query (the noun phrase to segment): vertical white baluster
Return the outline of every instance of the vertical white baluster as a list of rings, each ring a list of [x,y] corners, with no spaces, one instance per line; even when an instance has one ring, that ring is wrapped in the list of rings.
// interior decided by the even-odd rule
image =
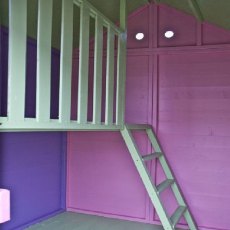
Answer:
[[[127,11],[126,6],[127,8],[126,0],[120,0],[120,26],[123,31],[124,29],[124,33],[119,35],[118,42],[118,50],[117,71],[117,82],[116,103],[116,124],[119,125],[124,124],[125,104],[125,92],[126,72],[126,40],[127,16]]]
[[[50,118],[50,109],[51,75],[51,46],[52,24],[52,10],[53,0],[39,0],[38,23],[37,49],[37,80],[36,103],[36,117],[38,121],[48,122]]]
[[[100,124],[101,122],[101,111],[102,91],[102,65],[103,45],[103,24],[102,20],[98,15],[96,18],[95,38],[95,45],[94,64],[94,88],[93,107],[93,123],[96,124]]]
[[[107,42],[107,67],[106,74],[106,96],[105,121],[106,124],[112,124],[113,122],[113,114],[114,86],[114,47],[115,37],[114,32],[110,26],[108,27]]]
[[[25,90],[26,68],[26,43],[27,21],[27,0],[10,0],[9,3],[9,55],[8,72],[9,76],[8,81],[8,116],[10,121],[19,122],[24,120],[25,106]]]
[[[80,17],[80,39],[79,68],[79,79],[78,100],[78,122],[82,124],[86,123],[87,121],[87,117],[88,97],[88,75],[89,69],[88,71],[89,65],[89,28],[90,16],[90,12],[88,8],[84,3],[84,1],[83,0],[80,10],[81,10]]]
[[[72,69],[72,65],[73,33],[73,0],[62,0],[62,18],[61,41],[61,45],[60,78],[60,88],[59,93],[60,97],[59,106],[59,121],[62,122],[69,122],[70,120],[71,96],[71,85]]]

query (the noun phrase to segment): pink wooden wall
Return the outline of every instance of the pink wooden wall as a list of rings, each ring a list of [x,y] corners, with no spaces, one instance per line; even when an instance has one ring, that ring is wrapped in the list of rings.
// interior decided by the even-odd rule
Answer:
[[[206,23],[202,25],[191,16],[182,13],[163,5],[156,7],[152,5],[136,12],[129,17],[128,38],[127,89],[126,106],[126,121],[134,123],[150,123],[155,127],[164,150],[197,222],[200,229],[230,230],[230,180],[230,58],[230,32]],[[119,133],[99,132],[71,132],[68,136],[68,184],[67,209],[80,212],[152,223],[157,223],[158,219],[151,205],[125,146]],[[160,182],[163,176],[158,164],[147,165],[152,171],[153,180]],[[166,191],[163,195],[167,208],[170,213],[175,209],[175,203],[170,193]],[[143,134],[135,134],[142,151],[146,152],[150,149]],[[175,30],[175,37],[169,41],[162,36],[167,29]],[[137,32],[145,32],[145,37],[144,41],[137,41],[133,38]]]

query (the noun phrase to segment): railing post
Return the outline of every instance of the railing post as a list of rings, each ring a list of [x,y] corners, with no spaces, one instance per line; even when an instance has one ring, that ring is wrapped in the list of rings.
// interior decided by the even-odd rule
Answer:
[[[103,49],[103,21],[99,15],[96,16],[95,31],[95,44],[94,63],[94,78],[93,107],[93,123],[96,124],[100,124],[101,122],[101,114],[102,88],[102,69]]]
[[[50,118],[50,114],[51,80],[51,47],[52,25],[52,18],[53,0],[39,0],[38,20],[37,51],[37,79],[36,102],[36,117],[37,121],[49,122]]]
[[[113,116],[114,94],[113,96],[114,92],[114,42],[115,36],[113,31],[111,27],[109,25],[108,29],[107,38],[107,57],[106,76],[106,94],[105,119],[105,124],[112,124],[113,122]]]
[[[120,0],[120,28],[125,32],[119,36],[118,43],[118,50],[117,71],[117,91],[116,96],[117,94],[116,103],[116,124],[118,125],[122,125],[124,124],[125,106],[125,94],[126,74],[126,52],[127,34],[126,29],[127,31],[127,4],[126,0]]]
[[[8,81],[8,117],[10,121],[18,122],[24,120],[25,110],[25,90],[26,68],[26,46],[27,24],[27,0],[20,0],[22,1],[14,0],[10,0],[9,3],[9,38],[9,53],[8,76],[9,74]]]
[[[72,67],[72,60],[73,38],[73,0],[62,0],[62,20],[61,27],[62,25],[61,34],[61,50],[60,73],[60,86],[59,93],[60,97],[59,102],[59,121],[62,122],[68,122],[70,121],[71,99],[71,89]]]
[[[81,5],[80,14],[80,43],[79,64],[79,73],[78,104],[78,122],[82,124],[87,123],[87,119],[88,97],[88,88],[89,56],[89,31],[90,15],[90,11],[87,5],[83,1]]]

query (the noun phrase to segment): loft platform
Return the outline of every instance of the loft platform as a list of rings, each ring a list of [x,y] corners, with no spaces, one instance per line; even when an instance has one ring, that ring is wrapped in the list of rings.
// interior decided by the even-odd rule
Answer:
[[[52,10],[52,0],[39,0],[38,5],[37,51],[36,78],[36,102],[35,117],[32,118],[25,115],[26,81],[26,71],[27,67],[26,58],[27,48],[26,44],[27,40],[27,1],[23,0],[17,1],[11,0],[9,6],[10,15],[9,24],[8,79],[8,93],[5,103],[7,106],[7,115],[0,117],[0,132],[7,131],[39,131],[44,130],[48,131],[63,130],[119,130],[122,126],[124,122],[124,109],[125,67],[126,43],[125,22],[121,21],[121,28],[118,27],[102,14],[87,1],[75,0],[67,0],[62,2],[61,36],[59,90],[58,115],[58,119],[51,119],[51,108],[52,104],[51,95],[51,64]],[[73,33],[74,7],[78,7],[80,14],[79,48],[78,77],[78,87],[73,89],[72,82]],[[94,67],[93,88],[89,91],[89,63],[90,43],[94,43]],[[103,65],[103,35],[106,30],[107,47],[105,51],[106,55],[106,83],[103,87],[102,77]],[[95,33],[93,37],[90,37],[90,20],[94,19],[95,24],[94,27]],[[89,121],[89,96],[93,96],[93,101],[90,105],[92,109],[91,114],[92,118]],[[124,14],[126,8],[121,5],[121,18],[125,19]],[[77,113],[77,118],[70,119],[73,113]],[[76,111],[71,108],[73,104],[77,106]],[[70,98],[73,93],[77,94],[76,98]],[[104,98],[102,98],[102,92],[104,92]],[[104,103],[102,106],[102,99]]]

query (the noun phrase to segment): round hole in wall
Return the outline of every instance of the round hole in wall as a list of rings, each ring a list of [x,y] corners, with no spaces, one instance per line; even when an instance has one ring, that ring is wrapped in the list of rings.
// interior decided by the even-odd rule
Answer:
[[[167,30],[169,31],[166,31],[164,35],[166,39],[167,38],[170,39],[174,37],[175,33],[171,30]]]
[[[145,35],[143,35],[145,34],[140,32],[135,35],[136,40],[143,40]]]

